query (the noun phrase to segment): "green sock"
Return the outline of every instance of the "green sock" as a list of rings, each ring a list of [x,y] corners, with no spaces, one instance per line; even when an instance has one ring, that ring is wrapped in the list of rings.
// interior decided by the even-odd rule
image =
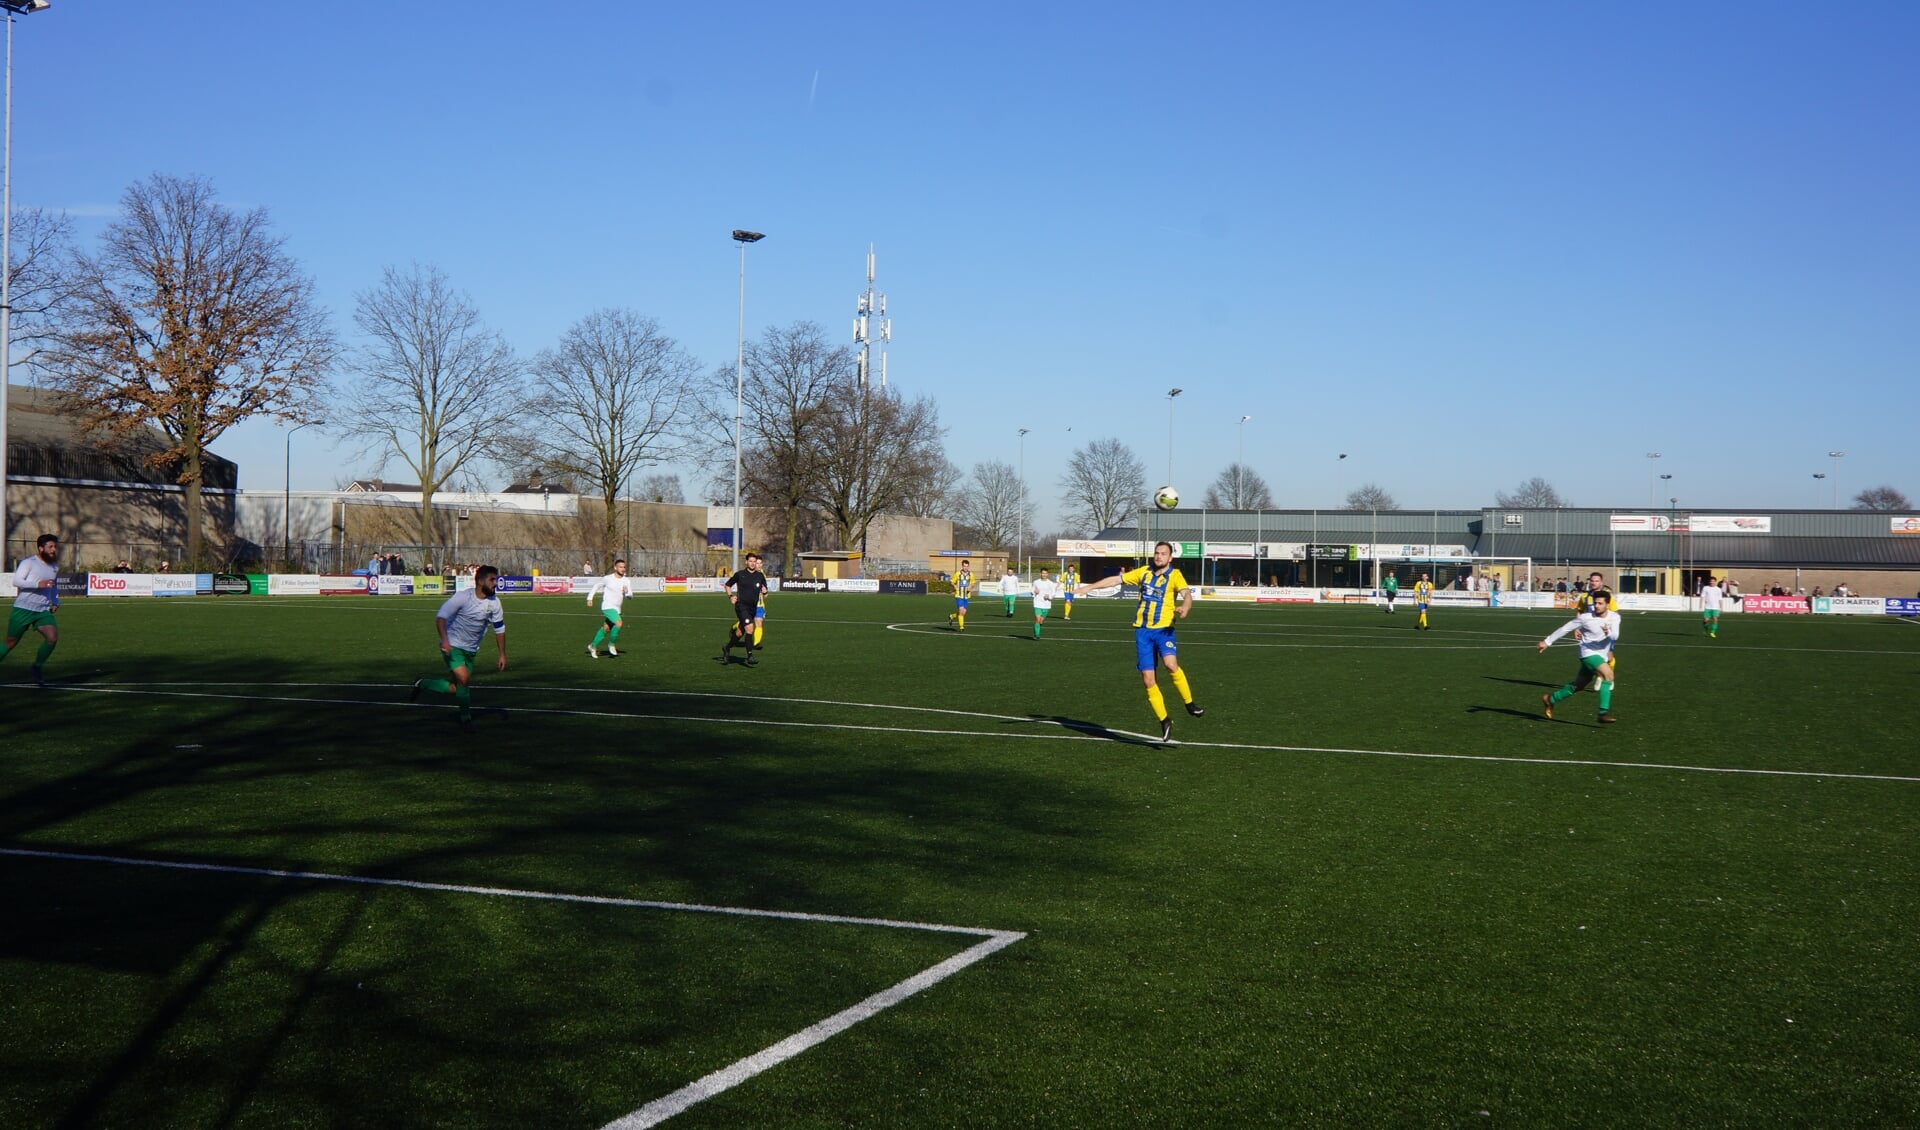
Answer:
[[[1602,714],[1610,711],[1611,699],[1614,683],[1610,680],[1601,682],[1598,690],[1599,698],[1599,709]]]
[[[45,641],[39,647],[33,666],[43,666],[56,647],[55,642]]]
[[[460,686],[453,692],[459,707],[459,715],[462,722],[471,721],[472,717],[470,687]]]
[[[617,644],[620,632],[620,626],[614,625],[607,631],[609,644]]]
[[[1571,696],[1575,693],[1575,687],[1571,684],[1565,684],[1550,694],[1550,702],[1556,704]]]
[[[453,685],[450,679],[437,678],[435,679],[423,679],[421,683],[422,689],[441,694],[447,694],[452,692]]]
[[[590,646],[594,648],[599,648],[606,639],[608,634],[604,625],[595,635]]]

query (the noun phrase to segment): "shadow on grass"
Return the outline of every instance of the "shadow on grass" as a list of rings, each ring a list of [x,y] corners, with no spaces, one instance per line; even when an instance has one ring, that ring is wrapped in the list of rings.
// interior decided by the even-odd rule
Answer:
[[[1074,732],[1123,744],[1158,747],[1164,744],[1155,738],[1113,730],[1097,723],[1055,715],[1049,716],[1034,714],[1028,716],[1036,721],[1050,722]]]
[[[1531,710],[1477,705],[1465,708],[1467,714],[1487,713],[1505,715],[1531,721],[1567,725],[1582,726],[1586,724],[1563,718],[1546,718],[1537,707]]]
[[[1482,675],[1483,680],[1491,681],[1519,686],[1547,688],[1551,689],[1564,685],[1564,681],[1547,681],[1531,679],[1523,679],[1492,675]]]
[[[267,653],[244,658],[121,650],[107,667],[71,674],[63,690],[0,689],[9,728],[0,846],[922,921],[965,920],[970,906],[1001,902],[1010,876],[1070,884],[1096,880],[1107,868],[1101,845],[1125,822],[1124,807],[1096,783],[1002,757],[970,756],[980,739],[813,726],[849,720],[767,701],[583,697],[606,686],[542,687],[572,669],[538,660],[498,675],[486,655],[474,684],[476,732],[463,734],[445,695],[407,704],[409,683],[428,666],[411,658],[370,663],[341,652],[307,665]],[[548,1122],[557,1111],[597,1110],[592,1072],[517,1086],[533,1049],[501,1029],[461,1036],[421,1027],[402,987],[369,985],[350,1007],[431,1058],[415,1072],[319,1048],[305,1008],[359,919],[320,924],[287,942],[289,906],[312,885],[218,875],[161,883],[105,865],[7,859],[2,876],[9,906],[0,945],[18,973],[0,975],[0,997],[21,998],[49,967],[132,975],[164,987],[96,1024],[47,1014],[44,1030],[85,1027],[90,1050],[0,1036],[25,1124],[82,1125],[114,1120],[165,1084],[182,1120],[225,1125],[295,1112],[399,1124],[436,1110],[453,1077],[495,1096],[482,1121],[508,1126]],[[529,1031],[561,1030],[582,1008],[576,991],[550,992],[535,969],[496,988]],[[242,968],[293,987],[250,1014],[229,1015],[210,982],[230,994]],[[327,1069],[290,1071],[274,1049],[292,1041]],[[484,922],[465,922],[454,949],[488,945]],[[1081,720],[1058,719],[1075,732],[1152,745]],[[121,894],[75,908],[74,882]],[[63,879],[31,878],[54,863]]]

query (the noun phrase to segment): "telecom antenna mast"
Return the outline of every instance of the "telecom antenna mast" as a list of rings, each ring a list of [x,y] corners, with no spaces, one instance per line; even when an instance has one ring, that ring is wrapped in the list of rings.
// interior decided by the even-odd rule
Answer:
[[[875,337],[882,343],[879,360],[878,378],[882,389],[887,386],[887,363],[885,345],[891,341],[891,321],[886,316],[886,295],[874,290],[875,270],[875,254],[871,243],[866,260],[867,290],[857,299],[857,311],[854,323],[853,339],[859,350],[857,361],[858,380],[863,388],[868,385],[870,373],[870,352]]]

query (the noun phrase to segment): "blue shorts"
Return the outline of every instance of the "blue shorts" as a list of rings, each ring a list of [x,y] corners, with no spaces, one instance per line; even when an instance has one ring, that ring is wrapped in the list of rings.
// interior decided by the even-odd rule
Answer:
[[[1170,628],[1137,628],[1136,635],[1137,669],[1144,672],[1153,670],[1160,656],[1175,657],[1177,652],[1174,629]]]
[[[956,597],[956,611],[963,613],[967,611],[969,598],[963,597]]]

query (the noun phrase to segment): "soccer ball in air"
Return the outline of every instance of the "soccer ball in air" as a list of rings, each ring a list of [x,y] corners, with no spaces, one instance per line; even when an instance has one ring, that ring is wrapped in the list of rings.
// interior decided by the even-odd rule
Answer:
[[[1179,506],[1180,499],[1179,492],[1171,485],[1159,488],[1155,493],[1154,502],[1157,508],[1161,510],[1172,510]]]

